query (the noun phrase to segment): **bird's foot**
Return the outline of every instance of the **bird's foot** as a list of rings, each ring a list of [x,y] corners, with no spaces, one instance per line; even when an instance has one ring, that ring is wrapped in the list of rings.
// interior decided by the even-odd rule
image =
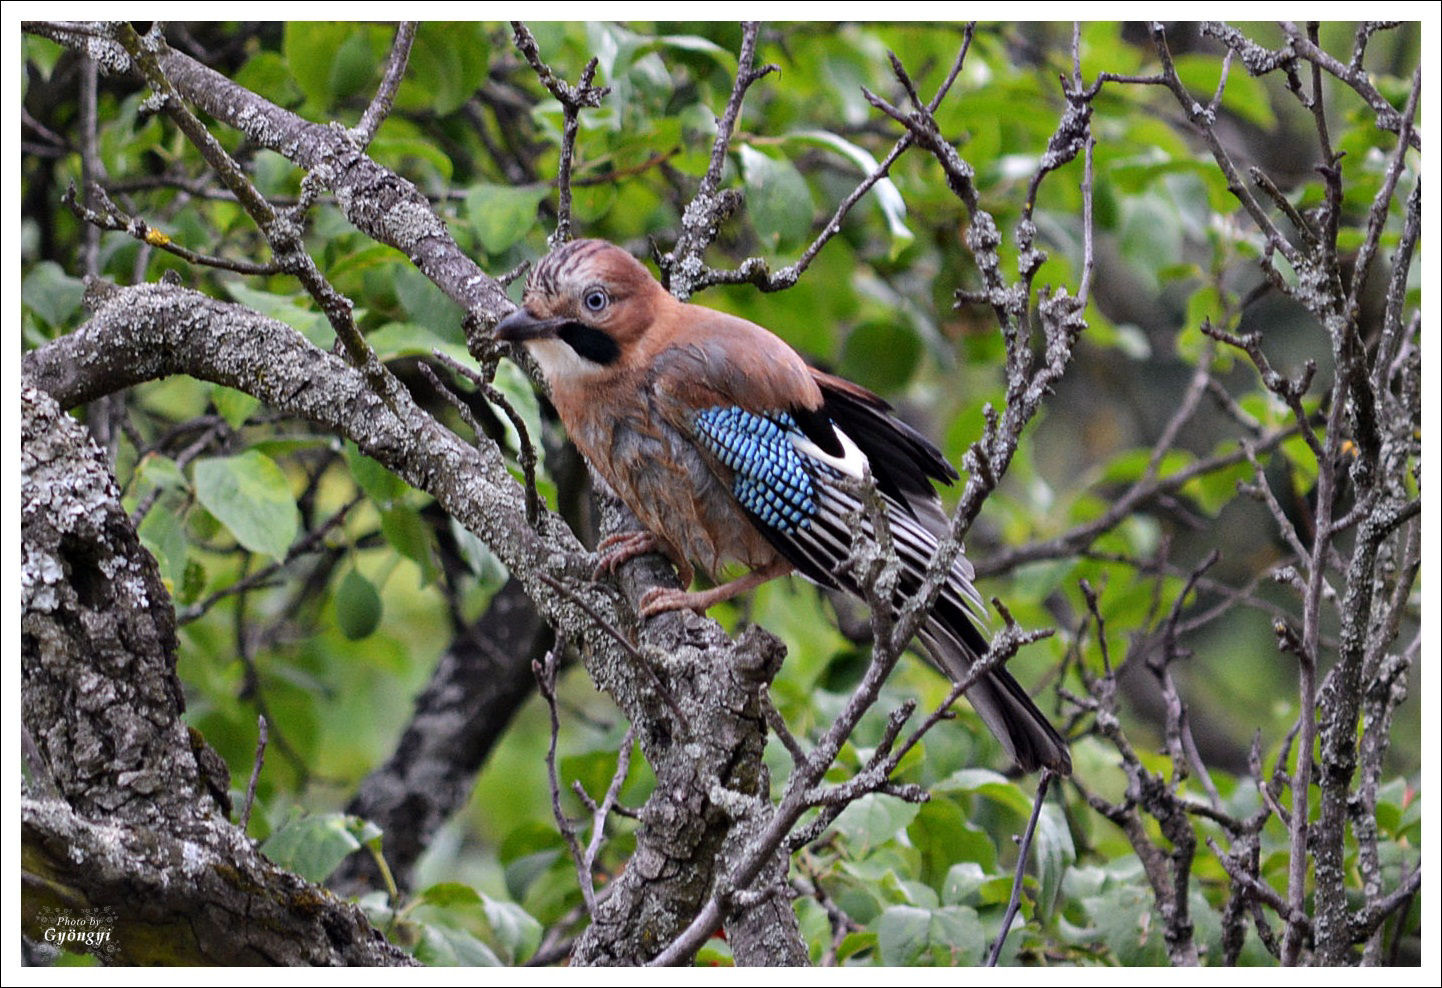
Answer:
[[[727,596],[717,596],[718,587],[711,590],[693,592],[671,588],[655,587],[648,591],[641,597],[638,609],[639,615],[643,620],[672,611],[689,609],[703,615],[708,608]]]
[[[703,615],[709,607],[740,594],[791,570],[791,564],[781,560],[709,590],[694,592],[662,587],[653,588],[644,594],[639,603],[639,615],[643,620],[669,611],[689,609]]]
[[[660,551],[660,544],[651,533],[644,531],[633,531],[606,536],[596,547],[599,558],[592,579],[600,579],[608,573],[615,573],[618,567],[633,558],[647,554]]]

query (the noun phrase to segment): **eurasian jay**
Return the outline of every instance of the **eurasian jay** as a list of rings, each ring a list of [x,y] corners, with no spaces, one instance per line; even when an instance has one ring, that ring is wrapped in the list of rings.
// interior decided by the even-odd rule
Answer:
[[[527,281],[522,306],[496,325],[496,339],[523,343],[547,381],[555,408],[574,443],[646,530],[602,542],[602,567],[613,567],[632,556],[658,550],[675,563],[683,585],[691,585],[695,563],[712,575],[731,561],[748,566],[750,574],[701,593],[656,587],[641,599],[642,618],[685,607],[699,611],[794,569],[823,587],[864,595],[847,566],[858,499],[842,478],[862,479],[869,470],[885,506],[894,547],[901,563],[900,592],[914,594],[948,523],[931,481],[950,483],[959,475],[931,442],[895,417],[882,399],[860,386],[811,367],[783,340],[747,320],[676,300],[628,252],[600,240],[578,240],[563,244],[537,263]],[[1071,763],[1066,743],[1011,675],[998,667],[966,691],[968,699],[1016,762],[1026,771],[1047,767],[1067,774]],[[969,563],[958,554],[946,585],[918,636],[942,671],[959,683],[988,645],[971,618],[984,612]]]

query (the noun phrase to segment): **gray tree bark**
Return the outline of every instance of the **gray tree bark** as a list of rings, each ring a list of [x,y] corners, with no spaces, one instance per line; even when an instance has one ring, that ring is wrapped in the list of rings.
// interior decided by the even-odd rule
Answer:
[[[228,775],[220,758],[179,718],[185,706],[175,671],[174,611],[154,560],[141,546],[104,457],[84,429],[43,392],[27,386],[22,393],[22,713],[29,779],[21,805],[25,934],[43,942],[66,930],[60,919],[82,913],[103,918],[90,947],[108,962],[127,964],[410,964],[411,959],[372,928],[358,908],[270,863],[244,833],[228,821]]]

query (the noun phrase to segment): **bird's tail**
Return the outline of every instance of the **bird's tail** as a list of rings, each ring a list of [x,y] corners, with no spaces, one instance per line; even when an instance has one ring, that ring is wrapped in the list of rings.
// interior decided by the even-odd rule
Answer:
[[[1033,702],[1017,680],[1001,666],[989,672],[965,692],[967,699],[1012,758],[1027,773],[1046,767],[1063,775],[1071,774],[1071,761],[1067,743]],[[943,606],[932,613],[919,635],[934,661],[953,682],[965,682],[974,664],[988,649],[984,638],[965,616],[947,614]]]

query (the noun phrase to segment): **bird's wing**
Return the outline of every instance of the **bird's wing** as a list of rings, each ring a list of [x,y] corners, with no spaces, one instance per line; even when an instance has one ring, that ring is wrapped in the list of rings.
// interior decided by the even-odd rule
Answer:
[[[887,413],[890,406],[866,389],[808,367],[792,349],[764,330],[739,320],[723,325],[727,333],[694,333],[655,356],[650,384],[655,407],[677,428],[690,435],[756,527],[805,576],[822,586],[865,596],[847,564],[852,555],[853,528],[873,539],[873,526],[852,490],[869,472],[875,479],[886,510],[892,539],[903,566],[901,594],[916,592],[947,523],[929,478],[949,481],[958,475],[928,440]],[[938,608],[955,609],[957,618],[971,628],[964,615],[979,616],[985,612],[968,562],[959,554]],[[973,630],[972,635],[984,652],[985,640]]]
[[[784,344],[765,361],[731,359],[726,347],[693,340],[659,355],[651,382],[654,403],[675,427],[690,435],[751,522],[800,573],[819,585],[868,598],[854,567],[854,532],[871,541],[876,536],[874,524],[857,494],[857,482],[874,476],[900,567],[896,605],[916,595],[949,524],[930,481],[950,482],[959,476],[931,442],[892,416],[883,400],[853,383],[810,369]],[[967,691],[968,699],[1013,758],[1028,772],[1044,766],[1067,773],[1071,765],[1066,743],[1010,674],[1000,667],[989,672]],[[976,624],[985,612],[970,563],[958,553],[920,637],[938,667],[955,682],[963,682],[989,645]],[[816,391],[794,384],[801,367]]]

